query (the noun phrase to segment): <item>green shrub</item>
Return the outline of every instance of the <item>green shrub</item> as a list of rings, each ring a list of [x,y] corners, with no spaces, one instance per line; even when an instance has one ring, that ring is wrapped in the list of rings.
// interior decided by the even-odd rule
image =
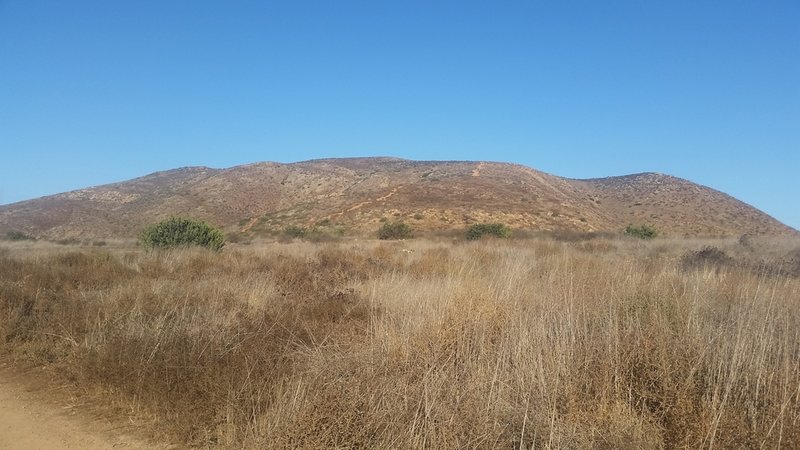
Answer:
[[[171,217],[158,223],[148,226],[141,232],[139,240],[140,244],[147,249],[159,248],[164,249],[187,246],[200,246],[216,251],[220,251],[226,242],[222,231],[203,221],[177,217]]]
[[[382,240],[401,239],[408,239],[413,237],[411,229],[408,225],[402,222],[387,222],[382,225],[378,231],[378,238]]]
[[[658,235],[658,231],[654,228],[647,225],[643,225],[639,226],[628,225],[624,231],[626,235],[632,236],[641,239],[653,239]]]
[[[23,232],[17,231],[10,231],[6,233],[6,239],[10,241],[26,241],[24,240],[36,241],[36,238],[27,234]]]
[[[498,238],[507,238],[511,236],[511,230],[505,224],[499,223],[485,223],[483,224],[473,224],[467,229],[466,238],[469,240],[476,240],[480,239],[484,236],[490,236]]]

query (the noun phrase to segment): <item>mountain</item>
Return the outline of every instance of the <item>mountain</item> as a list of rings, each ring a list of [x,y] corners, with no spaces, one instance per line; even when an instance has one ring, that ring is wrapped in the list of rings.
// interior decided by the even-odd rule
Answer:
[[[135,237],[143,226],[174,214],[204,219],[229,231],[237,230],[255,234],[280,230],[288,226],[310,226],[322,222],[358,232],[373,232],[383,220],[403,220],[418,230],[462,229],[469,223],[493,221],[528,230],[559,230],[619,232],[628,224],[648,224],[668,235],[784,235],[798,232],[764,213],[722,192],[668,175],[649,173],[585,180],[562,178],[519,165],[492,162],[418,161],[379,157],[367,158],[322,159],[288,164],[265,162],[220,169],[192,167],[154,173],[141,178],[0,206],[0,232],[19,231],[50,239],[124,237]]]

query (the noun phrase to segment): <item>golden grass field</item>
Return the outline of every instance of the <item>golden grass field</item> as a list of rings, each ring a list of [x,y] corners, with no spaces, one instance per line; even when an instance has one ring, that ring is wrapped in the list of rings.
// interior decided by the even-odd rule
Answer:
[[[113,243],[102,248],[58,246],[44,243],[1,244],[0,250],[0,358],[21,367],[41,366],[74,392],[147,430],[155,439],[183,446],[278,448],[800,448],[800,243],[796,240],[637,240],[618,238],[565,241],[544,237],[503,241],[458,242],[420,239],[400,242],[348,241],[320,244],[307,243],[230,245],[220,254],[197,249],[146,253],[129,245]]]

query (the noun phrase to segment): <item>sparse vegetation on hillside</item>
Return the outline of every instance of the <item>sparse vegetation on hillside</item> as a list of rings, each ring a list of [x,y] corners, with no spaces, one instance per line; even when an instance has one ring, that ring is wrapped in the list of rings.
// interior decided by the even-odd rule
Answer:
[[[628,225],[624,231],[626,235],[646,240],[652,239],[658,236],[658,231],[654,228],[648,225],[639,225],[641,226]]]
[[[145,249],[169,249],[188,246],[200,246],[216,251],[221,250],[225,242],[224,234],[218,229],[203,221],[177,217],[171,217],[160,222],[147,227],[140,234],[139,242]]]
[[[467,228],[466,237],[469,240],[477,240],[487,236],[497,238],[507,238],[511,236],[511,231],[505,224],[499,223],[485,223],[481,224],[474,224]]]
[[[566,179],[511,164],[489,164],[477,171],[477,162],[423,162],[377,159],[333,159],[287,164],[255,164],[223,170],[210,169],[170,171],[116,184],[85,189],[78,198],[67,193],[0,207],[0,229],[17,230],[54,239],[79,236],[83,239],[128,238],[131,229],[143,229],[154,214],[161,214],[157,205],[180,205],[180,214],[201,214],[204,219],[228,231],[235,228],[262,236],[276,233],[287,225],[327,227],[334,220],[359,234],[374,233],[375,219],[385,216],[392,221],[402,220],[414,225],[414,232],[449,230],[462,232],[464,223],[500,221],[517,230],[557,230],[618,232],[630,223],[647,223],[666,235],[791,235],[796,232],[763,213],[719,192],[676,178],[651,173],[595,180]],[[114,199],[116,207],[108,209],[108,199]]]
[[[382,240],[388,240],[409,239],[413,237],[413,234],[410,226],[402,222],[385,222],[379,229],[377,233],[377,237]]]
[[[305,242],[230,250],[220,254],[189,248],[167,253],[57,247],[35,254],[7,243],[0,251],[0,359],[47,368],[62,389],[73,388],[85,401],[106,402],[179,447],[276,448],[800,448],[800,339],[800,278],[786,275],[782,265],[797,258],[798,244],[776,245],[768,253],[759,241],[746,254],[735,240],[707,242],[731,258],[750,258],[759,265],[738,261],[721,271],[702,265],[681,266],[682,258],[701,245],[672,240],[643,242],[599,237],[581,242],[536,239],[468,245],[445,245],[424,240],[316,245]]]

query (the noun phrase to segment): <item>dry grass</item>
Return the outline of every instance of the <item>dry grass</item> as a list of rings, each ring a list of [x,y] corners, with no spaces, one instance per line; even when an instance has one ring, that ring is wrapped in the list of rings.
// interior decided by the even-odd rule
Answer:
[[[639,241],[608,239],[574,242],[534,239],[457,244],[426,241],[385,243],[291,244],[230,249],[220,254],[194,250],[146,254],[126,248],[80,249],[13,246],[0,249],[0,342],[3,358],[50,367],[81,391],[99,398],[173,442],[199,446],[295,448],[800,448],[800,279],[792,271],[799,243],[715,241]],[[736,263],[687,265],[686,258],[712,244]]]

